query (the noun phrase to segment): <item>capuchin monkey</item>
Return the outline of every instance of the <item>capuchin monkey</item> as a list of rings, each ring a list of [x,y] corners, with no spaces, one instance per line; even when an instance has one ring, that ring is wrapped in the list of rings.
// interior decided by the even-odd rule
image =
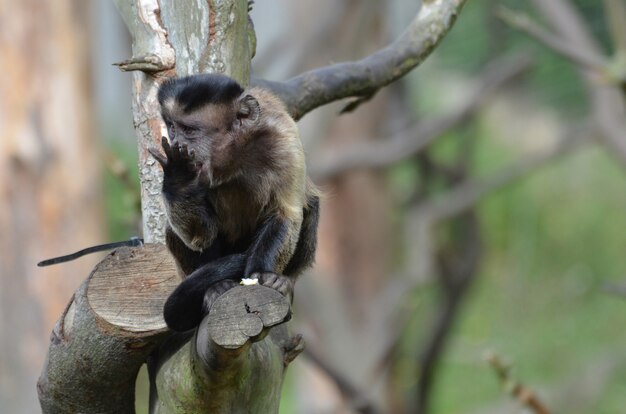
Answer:
[[[149,151],[163,168],[163,196],[167,214],[166,243],[185,279],[169,297],[164,308],[164,317],[168,326],[175,331],[185,331],[197,327],[217,297],[237,284],[243,278],[257,279],[261,285],[273,288],[291,299],[296,277],[314,261],[319,210],[318,191],[307,177],[303,150],[296,125],[279,99],[266,90],[258,88],[243,89],[236,81],[224,75],[204,74],[167,80],[160,88],[158,94],[162,117],[167,127],[169,139],[162,138],[163,154],[154,148]]]

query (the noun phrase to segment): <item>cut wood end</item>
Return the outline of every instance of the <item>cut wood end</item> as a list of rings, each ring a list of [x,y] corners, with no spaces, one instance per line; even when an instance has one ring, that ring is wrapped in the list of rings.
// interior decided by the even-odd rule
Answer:
[[[173,258],[165,246],[160,244],[147,244],[141,247],[124,247],[115,250],[96,266],[88,282],[87,299],[94,312],[103,319],[110,324],[131,332],[146,332],[167,329],[163,316],[163,305],[170,294],[180,282],[175,263]]]
[[[291,316],[289,300],[274,289],[258,285],[238,286],[231,289],[217,299],[213,305],[207,319],[210,338],[219,346],[228,349],[236,349],[242,347],[250,340],[254,341],[261,338],[262,333],[268,328],[287,321]]]

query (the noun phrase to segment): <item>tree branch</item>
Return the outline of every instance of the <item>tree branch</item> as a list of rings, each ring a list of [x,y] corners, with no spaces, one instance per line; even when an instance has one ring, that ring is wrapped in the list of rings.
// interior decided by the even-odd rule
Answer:
[[[418,381],[413,410],[419,414],[428,413],[432,394],[432,389],[435,383],[441,358],[447,347],[452,329],[457,320],[469,288],[475,278],[482,253],[482,246],[478,221],[475,210],[471,210],[457,218],[459,224],[463,226],[462,238],[453,242],[456,246],[443,246],[439,252],[439,280],[443,295],[434,324],[420,352],[418,363]]]
[[[501,5],[496,12],[497,16],[513,27],[525,33],[546,46],[556,53],[583,67],[597,71],[604,71],[608,63],[606,58],[591,51],[581,48],[576,45],[569,42],[556,34],[544,29],[536,23],[528,16],[520,12],[514,11]]]
[[[37,385],[41,405],[43,413],[69,413],[134,414],[135,387],[136,375],[149,354],[167,337],[167,329],[162,317],[162,307],[168,295],[179,281],[173,260],[162,245],[146,245],[138,248],[121,248],[113,252],[97,265],[90,276],[77,291],[53,330],[46,363]]]
[[[284,82],[278,82],[259,79],[253,79],[252,84],[270,89],[282,99],[293,117],[298,120],[307,113],[320,106],[341,99],[350,97],[363,98],[371,97],[381,88],[403,76],[423,61],[440,42],[450,29],[466,0],[433,0],[423,3],[419,12],[407,29],[398,39],[386,47],[359,61],[341,63],[309,71]]]
[[[588,141],[588,130],[583,132],[568,134],[549,150],[519,161],[515,164],[487,178],[474,181],[470,180],[439,196],[424,202],[419,208],[420,214],[430,219],[433,223],[441,221],[460,214],[473,206],[485,196],[534,171],[560,156],[564,155],[577,148],[583,143]]]
[[[278,413],[281,386],[287,365],[285,344],[289,343],[293,348],[302,347],[302,336],[290,337],[284,322],[290,318],[290,306],[286,298],[274,289],[256,285],[235,287],[219,297],[201,324],[193,338],[181,347],[174,342],[162,346],[154,364],[148,364],[158,397],[155,413],[207,413],[222,414],[250,412],[255,413]]]
[[[534,392],[529,389],[523,384],[511,377],[511,367],[502,361],[499,356],[494,353],[491,353],[486,356],[487,363],[491,366],[501,382],[504,389],[521,404],[531,410],[536,414],[550,414],[550,411]]]
[[[349,401],[356,412],[363,414],[375,414],[379,412],[368,399],[366,393],[359,389],[339,372],[327,361],[318,354],[309,348],[304,351],[304,356],[329,377],[343,396]]]
[[[626,166],[626,104],[624,91],[617,86],[600,84],[597,80],[584,71],[581,71],[581,75],[585,81],[591,101],[594,121],[600,130],[604,141],[614,154],[618,156],[622,164]],[[549,1],[533,0],[535,6],[551,24],[556,32],[569,42],[587,53],[601,55],[601,50],[598,44],[591,35],[583,19],[575,8],[566,0],[553,0]]]
[[[310,176],[316,181],[324,181],[354,169],[371,168],[383,168],[411,157],[428,147],[434,140],[452,128],[468,120],[485,102],[496,91],[513,80],[518,78],[530,68],[532,62],[528,56],[519,56],[513,59],[503,59],[492,62],[485,71],[474,93],[463,103],[449,113],[436,118],[426,120],[418,123],[396,138],[385,140],[379,140],[350,145],[347,149],[320,157],[324,161],[313,162],[309,169]]]
[[[613,295],[619,297],[623,299],[626,299],[626,284],[622,283],[612,283],[606,282],[601,286],[601,290],[605,293]]]
[[[47,361],[38,383],[38,391],[43,412],[47,414],[76,412],[110,414],[134,414],[135,384],[139,368],[147,359],[151,382],[151,413],[209,412],[214,413],[253,412],[266,413],[277,412],[285,369],[303,347],[302,336],[291,337],[284,322],[290,318],[290,303],[278,291],[262,286],[245,286],[235,287],[219,297],[191,340],[189,334],[175,334],[168,330],[163,319],[163,305],[180,280],[173,258],[164,245],[148,244],[142,247],[117,249],[98,264],[90,276],[77,291],[53,331]]]
[[[626,6],[622,0],[604,0],[604,11],[608,25],[610,29],[611,36],[616,53],[626,54]]]
[[[489,178],[478,181],[470,181],[456,187],[434,200],[418,206],[415,212],[416,221],[420,223],[420,229],[411,230],[429,233],[438,223],[461,214],[471,208],[483,197],[533,172],[558,157],[564,155],[590,140],[582,133],[576,136],[565,138],[552,149],[544,153],[522,160]],[[375,366],[375,372],[382,371],[392,360],[407,326],[411,318],[403,317],[399,323],[400,327],[390,341],[384,347],[378,362]],[[438,331],[448,324],[452,317],[446,313],[454,313],[455,309],[449,305],[444,306],[432,334],[436,336]],[[420,282],[415,282],[405,287],[404,291],[410,292]],[[404,309],[402,313],[410,315],[413,309]]]

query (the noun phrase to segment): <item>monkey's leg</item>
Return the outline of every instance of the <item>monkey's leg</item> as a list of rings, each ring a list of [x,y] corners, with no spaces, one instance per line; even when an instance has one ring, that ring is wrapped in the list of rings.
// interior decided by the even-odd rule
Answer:
[[[167,300],[164,306],[164,318],[169,328],[181,332],[197,327],[208,310],[204,308],[205,297],[216,283],[226,280],[237,280],[242,277],[246,264],[246,254],[232,254],[207,263],[193,272],[177,287]],[[221,283],[219,288],[223,288]]]
[[[308,203],[303,212],[303,219],[296,248],[293,255],[284,270],[284,274],[294,277],[298,276],[301,272],[312,265],[314,261],[317,244],[317,231],[319,219],[319,196],[309,196]]]

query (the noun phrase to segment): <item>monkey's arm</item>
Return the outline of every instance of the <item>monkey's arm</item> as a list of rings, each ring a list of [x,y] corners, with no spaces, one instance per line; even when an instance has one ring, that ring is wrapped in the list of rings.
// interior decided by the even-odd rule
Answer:
[[[283,270],[284,266],[280,266],[280,258],[286,254],[291,254],[290,247],[289,245],[290,229],[291,222],[285,218],[279,215],[274,215],[267,218],[258,231],[254,240],[247,252],[248,256],[244,273],[244,277],[254,277],[264,273],[274,273]]]
[[[276,289],[287,297],[291,297],[295,281],[299,273],[313,263],[316,246],[317,227],[319,215],[319,197],[310,195],[308,203],[303,210],[303,219],[299,226],[278,215],[270,218],[261,229],[255,241],[249,250],[245,273],[246,277],[258,278],[261,284]]]
[[[319,197],[312,194],[303,210],[303,219],[297,235],[297,242],[293,248],[288,238],[294,237],[293,228],[294,224],[279,216],[272,217],[266,221],[258,233],[254,243],[249,250],[249,255],[244,276],[248,277],[255,273],[280,272],[290,276],[296,276],[313,263],[317,242],[317,230],[319,218]],[[285,263],[280,263],[285,257],[289,260]]]
[[[165,205],[170,225],[173,231],[188,248],[195,251],[202,251],[210,247],[216,237],[218,232],[214,214],[206,198],[207,194],[205,189],[199,182],[199,171],[195,158],[195,154],[184,145],[176,143],[171,146],[166,138],[162,136],[162,146],[165,156],[155,149],[150,149],[150,152],[163,168],[163,192]]]
[[[304,209],[303,216],[303,220],[296,248],[293,255],[282,273],[290,276],[295,277],[313,264],[317,245],[317,231],[319,219],[319,196],[312,195],[308,197],[308,202]]]

